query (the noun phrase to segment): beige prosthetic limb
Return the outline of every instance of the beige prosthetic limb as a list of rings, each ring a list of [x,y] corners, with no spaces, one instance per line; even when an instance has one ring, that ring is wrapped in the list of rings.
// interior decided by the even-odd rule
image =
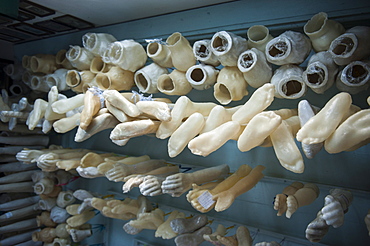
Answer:
[[[205,241],[203,237],[204,235],[213,233],[212,232],[212,230],[209,226],[205,226],[191,233],[188,233],[182,234],[176,237],[175,240],[176,246],[180,246],[199,245]]]
[[[110,139],[113,141],[118,140],[122,140],[131,138],[148,134],[156,132],[160,124],[160,121],[155,121],[148,119],[146,120],[138,120],[127,122],[120,123],[116,125],[112,131],[111,130]]]
[[[63,118],[58,120],[53,123],[53,129],[58,133],[65,133],[73,129],[78,126],[79,126],[80,122],[80,117],[81,119],[80,113],[76,113],[69,117]]]
[[[299,182],[293,182],[292,184],[284,188],[282,194],[277,194],[274,200],[274,210],[276,210],[278,211],[277,216],[281,216],[283,214],[287,211],[287,198],[289,195],[293,195],[297,190],[301,189],[304,185],[303,183]]]
[[[180,218],[185,218],[185,214],[176,210],[172,211],[166,221],[160,225],[157,229],[155,233],[155,237],[161,237],[164,239],[171,239],[177,236],[178,234],[174,232],[170,225],[170,222],[175,219]]]
[[[115,90],[105,90],[103,93],[104,98],[113,106],[119,109],[129,116],[134,117],[136,117],[140,115],[140,110],[136,107],[137,106],[125,98],[125,96],[124,96],[117,91]]]
[[[221,179],[228,174],[229,170],[229,166],[225,164],[220,166],[212,167],[208,168],[193,172],[194,173],[180,173],[168,176],[165,181],[163,181],[162,185],[162,189],[163,193],[167,193],[174,197],[180,196],[191,188],[192,183],[199,184],[209,182],[214,180]]]
[[[32,111],[30,113],[27,119],[26,123],[28,126],[29,130],[34,130],[41,119],[44,117],[46,109],[49,103],[44,100],[39,98],[35,100],[34,107]]]
[[[101,98],[97,93],[99,92],[92,90],[88,89],[85,93],[84,102],[84,107],[81,113],[80,124],[80,128],[86,131],[88,126],[89,126],[93,118],[99,111],[102,107]]]
[[[210,111],[217,105],[214,103],[196,103],[192,102],[189,98],[185,96],[180,96],[182,97],[178,98],[171,112],[171,120],[166,122],[162,122],[159,127],[156,134],[157,138],[164,139],[172,135],[172,134],[180,125],[183,119],[187,117],[196,112],[200,113],[204,116],[209,115]]]
[[[227,233],[227,229],[221,224],[219,224],[216,229],[216,231],[211,234],[207,234],[203,235],[204,240],[210,242],[215,245],[219,244],[219,242],[217,238],[219,236],[224,237]]]
[[[199,134],[204,125],[205,120],[203,115],[199,113],[193,113],[193,114],[189,116],[189,118],[176,129],[172,134],[168,141],[168,153],[170,157],[175,157],[182,152],[189,142],[192,139]]]
[[[140,101],[136,103],[136,105],[141,112],[146,114],[152,116],[161,121],[167,121],[171,120],[171,114],[169,105],[167,103],[158,101]]]
[[[335,130],[337,128],[343,117],[348,111],[350,108],[352,101],[350,94],[343,92],[339,93],[329,100],[321,110],[314,116],[309,120],[302,127],[298,132],[296,136],[297,140],[305,144],[313,144],[322,142],[326,140]]]
[[[216,200],[215,211],[219,212],[223,211],[230,207],[236,198],[237,197],[253,188],[263,176],[262,172],[265,168],[264,166],[260,165],[259,165],[252,169],[252,170],[249,174],[241,179],[234,185],[229,189],[224,191],[217,194],[213,197],[213,200]]]
[[[259,113],[252,118],[247,125],[239,137],[237,142],[238,148],[242,152],[251,150],[253,148],[259,145],[272,133],[278,128],[282,121],[281,117],[272,111],[266,111]]]
[[[104,162],[104,158],[114,156],[114,154],[112,153],[106,153],[98,154],[94,152],[88,152],[88,153],[84,155],[81,159],[80,166],[85,168],[86,167],[96,167],[100,164]]]
[[[302,188],[298,190],[293,194],[288,196],[287,199],[287,205],[286,218],[290,218],[295,211],[300,207],[305,206],[310,204],[318,197],[319,193],[319,189],[316,185],[311,183],[306,183]]]
[[[153,230],[157,230],[157,229],[160,225],[164,223],[164,212],[160,209],[158,208],[154,210],[149,212],[145,212],[138,214],[137,219],[135,220],[131,220],[128,224],[132,227],[133,227],[139,230],[148,229]]]
[[[189,142],[188,147],[193,154],[197,155],[206,156],[220,148],[224,144],[231,139],[237,139],[241,132],[241,127],[239,123],[235,121],[229,121],[219,126],[214,129],[204,133],[194,138]]]
[[[265,109],[271,104],[274,99],[275,88],[273,84],[267,83],[262,86],[255,91],[247,102],[241,107],[232,115],[232,120],[234,121],[238,121],[241,125],[246,124],[257,114],[261,112]]]
[[[91,211],[84,211],[84,212],[80,214],[74,215],[67,219],[67,224],[72,227],[77,227],[82,225],[91,219],[95,216],[95,212]]]
[[[325,149],[327,152],[332,154],[347,150],[363,142],[370,138],[370,127],[369,129],[370,121],[370,109],[364,109],[354,114],[348,118],[341,124],[339,126],[329,138],[325,140]]]
[[[242,106],[238,106],[230,108],[226,108],[220,105],[216,105],[218,106],[213,107],[208,116],[207,118],[206,116],[206,121],[204,126],[200,133],[204,133],[212,130],[226,122],[231,121],[231,119],[232,115]]]

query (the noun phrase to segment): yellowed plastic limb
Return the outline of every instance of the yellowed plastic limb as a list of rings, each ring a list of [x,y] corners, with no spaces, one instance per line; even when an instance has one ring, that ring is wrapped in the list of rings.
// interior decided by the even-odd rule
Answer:
[[[171,239],[177,236],[178,234],[174,232],[170,225],[170,222],[175,219],[178,218],[185,218],[185,214],[176,210],[175,210],[171,212],[172,213],[168,216],[167,220],[158,227],[155,233],[155,237],[161,237],[164,239]]]
[[[80,122],[80,113],[77,113],[69,117],[63,118],[58,120],[53,123],[53,129],[58,133],[65,133],[79,126]]]
[[[32,111],[30,113],[27,119],[27,123],[29,130],[34,130],[41,119],[44,117],[46,109],[49,103],[44,100],[40,98],[35,100],[34,107]]]
[[[60,169],[64,169],[64,170],[68,171],[72,169],[76,169],[79,165],[80,167],[81,159],[82,158],[76,158],[78,159],[61,160],[60,160],[56,162],[56,166]]]
[[[166,122],[162,122],[159,127],[156,134],[157,138],[164,139],[172,135],[172,134],[180,125],[184,118],[188,117],[192,114],[196,112],[200,113],[204,116],[209,115],[210,111],[217,105],[214,103],[196,103],[192,102],[189,98],[185,96],[180,96],[182,97],[178,98],[171,112],[171,120]]]
[[[103,162],[104,162],[104,158],[114,155],[113,153],[106,153],[98,154],[94,152],[89,152],[82,157],[81,162],[81,167],[90,167],[88,166],[96,167]]]
[[[219,126],[212,130],[201,134],[193,139],[189,142],[188,147],[193,154],[197,155],[206,156],[220,148],[223,145],[230,139],[236,139],[240,135],[241,129],[240,124],[235,121],[229,121]]]
[[[125,193],[129,192],[131,190],[135,187],[139,187],[139,186],[144,180],[145,175],[140,175],[134,174],[124,178],[124,182],[125,182],[122,187],[122,192]]]
[[[160,121],[155,121],[148,119],[146,120],[140,120],[125,122],[117,124],[115,128],[111,131],[110,138],[112,140],[121,140],[129,138],[131,138],[148,134],[156,132],[160,124]]]
[[[230,108],[226,108],[220,105],[218,105],[213,108],[212,109],[209,114],[207,118],[206,116],[206,121],[204,126],[200,133],[204,133],[212,130],[226,122],[231,121],[231,119],[232,115],[242,106],[238,106]]]
[[[108,206],[104,206],[102,210],[101,211],[104,216],[111,218],[123,220],[128,220],[134,218],[135,218],[135,214],[129,213],[114,213],[112,212],[113,208]]]
[[[181,124],[172,134],[168,141],[168,153],[170,157],[175,157],[182,152],[187,145],[188,145],[189,141],[199,134],[199,133],[203,127],[205,122],[204,116],[201,114],[196,112],[189,116],[184,123]]]
[[[81,113],[80,124],[80,128],[84,130],[87,130],[87,128],[90,124],[93,118],[99,111],[101,107],[101,103],[100,98],[98,95],[94,95],[94,94],[91,90],[87,90],[85,94],[84,101],[84,107]]]
[[[352,101],[350,94],[345,92],[343,92],[336,95],[326,103],[326,105],[314,116],[306,122],[298,132],[296,136],[297,140],[305,144],[313,144],[322,142],[326,140],[335,130],[337,128],[343,117],[349,109],[351,105]]]
[[[287,199],[287,205],[286,218],[290,218],[295,211],[300,207],[308,205],[315,201],[319,194],[319,189],[316,185],[311,183],[306,183],[302,188],[298,190],[293,194],[288,196]]]
[[[247,125],[241,134],[238,139],[237,145],[239,150],[243,152],[248,151],[262,143],[268,136],[278,128],[282,121],[281,117],[272,111],[266,111],[259,113],[252,118]]]
[[[354,146],[363,142],[370,138],[370,109],[364,109],[354,114],[345,120],[324,143],[325,150],[329,153],[338,153],[354,147]]]
[[[139,204],[137,200],[133,199],[126,198],[122,203],[117,205],[112,208],[112,212],[116,214],[129,213],[135,215],[135,217],[138,212],[139,208]]]
[[[291,117],[291,116],[295,116],[298,115],[298,109],[293,109],[281,108],[283,109],[275,110],[273,111],[278,115],[284,120]]]
[[[158,101],[140,101],[136,103],[136,105],[141,112],[146,114],[152,116],[161,121],[167,121],[171,120],[171,114],[169,105],[167,103]]]
[[[118,160],[117,161],[122,164],[131,165],[139,163],[145,161],[150,160],[150,157],[147,155],[143,155],[141,156],[136,156],[138,157],[132,156],[126,157],[122,159]]]
[[[84,212],[80,214],[74,215],[66,220],[67,224],[72,227],[76,227],[80,226],[85,223],[91,219],[95,216],[95,212],[91,211],[84,211]]]
[[[128,100],[121,94],[118,91],[114,90],[105,90],[103,93],[104,98],[113,106],[119,109],[125,113],[129,116],[134,117],[136,117],[140,115],[140,110],[136,107],[137,106]]]
[[[264,166],[260,165],[259,165],[252,169],[252,170],[249,174],[241,179],[234,185],[229,189],[219,193],[214,196],[213,198],[216,202],[215,209],[218,213],[219,212],[223,211],[230,207],[236,198],[237,197],[253,188],[263,176],[262,172],[265,168]]]
[[[249,100],[232,115],[232,119],[233,121],[237,121],[241,124],[246,124],[257,114],[261,112],[267,108],[272,102],[274,99],[275,88],[273,84],[267,83],[257,89],[251,96]]]
[[[105,105],[109,112],[113,115],[121,122],[125,122],[133,120],[133,118],[127,115],[121,110],[112,105],[111,104],[109,101],[105,101]]]
[[[164,211],[158,208],[150,212],[146,212],[139,214],[137,219],[136,220],[132,220],[128,223],[133,227],[134,227],[138,229],[144,229],[157,230],[157,229],[160,225],[164,223]]]
[[[273,146],[275,153],[281,165],[288,170],[297,173],[303,173],[304,169],[304,164],[302,156],[295,142],[290,126],[283,120],[279,127],[273,132],[270,136]]]

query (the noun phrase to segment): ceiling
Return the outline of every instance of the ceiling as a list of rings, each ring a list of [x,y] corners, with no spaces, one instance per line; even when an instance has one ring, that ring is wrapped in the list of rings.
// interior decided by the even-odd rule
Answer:
[[[20,0],[19,6],[8,6],[13,4],[14,0],[7,0],[13,2],[9,3],[7,7],[14,7],[18,13],[12,16],[9,14],[0,14],[0,40],[13,43],[20,43],[47,37],[53,36],[85,29],[119,23],[165,14],[232,1],[233,0],[61,0],[36,0],[28,1]]]

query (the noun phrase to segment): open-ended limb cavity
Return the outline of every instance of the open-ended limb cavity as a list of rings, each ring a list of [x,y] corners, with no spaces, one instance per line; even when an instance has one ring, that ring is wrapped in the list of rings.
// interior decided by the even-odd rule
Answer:
[[[370,82],[370,60],[364,61],[354,61],[345,66],[342,71],[338,75],[336,81],[336,86],[340,91],[344,91],[352,94],[356,94],[360,92],[368,89]]]
[[[212,167],[208,168],[193,172],[194,173],[180,173],[171,175],[167,177],[165,181],[163,181],[162,186],[162,192],[167,193],[174,197],[180,196],[191,188],[192,184],[194,183],[199,185],[200,184],[223,178],[228,174],[229,170],[229,166],[225,164],[220,166]]]
[[[286,169],[295,173],[303,173],[304,169],[304,164],[302,156],[295,142],[291,127],[283,120],[280,125],[270,136],[275,153],[281,165]]]
[[[326,140],[335,130],[339,124],[342,120],[343,116],[347,113],[350,108],[352,101],[350,94],[343,92],[339,93],[329,100],[321,110],[314,116],[307,121],[298,132],[296,135],[297,140],[305,144],[313,144],[322,142]]]
[[[185,214],[176,210],[175,210],[171,212],[172,213],[168,216],[167,220],[158,227],[155,233],[155,237],[161,237],[164,239],[171,239],[177,236],[178,234],[175,232],[173,230],[170,225],[171,221],[178,218],[185,218]]]

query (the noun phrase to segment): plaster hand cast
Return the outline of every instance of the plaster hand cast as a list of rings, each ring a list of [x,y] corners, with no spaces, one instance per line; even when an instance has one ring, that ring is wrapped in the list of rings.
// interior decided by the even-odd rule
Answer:
[[[150,212],[148,212],[140,213],[137,218],[136,220],[131,220],[129,223],[130,226],[135,227],[135,228],[140,230],[144,229],[157,230],[157,229],[160,225],[164,223],[164,212],[160,209],[158,208]]]
[[[276,114],[272,111],[266,111],[259,113],[252,118],[247,125],[243,131],[240,135],[237,142],[238,149],[243,152],[248,151],[255,147],[259,145],[278,128],[281,124],[282,120],[280,116]]]
[[[275,241],[270,241],[272,242],[260,242],[255,244],[254,246],[280,246],[280,245],[279,243]]]
[[[264,84],[270,82],[272,75],[272,69],[271,65],[267,62],[265,54],[261,51],[255,48],[252,48],[240,54],[237,65],[238,69],[243,73],[244,78],[251,87],[256,88],[260,87]]]
[[[206,189],[204,185],[202,186],[197,186],[193,184],[193,190],[189,191],[187,195],[187,199],[194,208],[199,211],[203,213],[210,211],[215,205],[215,203],[212,199],[208,201],[205,199],[203,200],[207,202],[202,201],[202,196],[206,197],[210,195],[213,196],[217,194],[228,190],[235,185],[238,181],[246,176],[251,172],[252,168],[246,164],[240,165],[236,172],[231,175],[221,182],[214,187],[211,187],[210,190]]]
[[[130,70],[128,71],[134,72],[139,69],[143,67],[147,59],[146,51],[141,44],[131,39],[126,40],[116,41],[111,44],[108,50],[108,55],[110,60],[113,64],[118,66],[125,70]]]
[[[298,132],[296,135],[297,140],[305,144],[314,144],[322,142],[326,140],[335,130],[341,122],[343,117],[349,109],[351,105],[352,101],[351,96],[347,93],[343,92],[339,93],[329,100],[321,110],[314,116],[307,121]],[[322,123],[325,122],[325,124]]]
[[[212,40],[205,39],[203,40],[199,40],[194,42],[193,47],[193,52],[196,59],[200,62],[216,67],[220,65],[220,62],[216,56],[211,50],[210,45],[210,41]]]
[[[171,58],[173,65],[176,69],[180,71],[185,72],[192,66],[195,65],[196,61],[195,56],[194,56],[192,47],[191,47],[189,42],[181,33],[177,32],[176,32],[172,34],[166,39],[167,46],[168,48],[171,52]]]
[[[250,27],[247,31],[247,35],[248,41],[247,39],[248,47],[249,49],[256,48],[261,51],[265,53],[266,46],[269,41],[273,39],[273,37],[270,33],[268,28],[266,26],[260,25],[255,25]]]
[[[237,66],[226,66],[221,69],[218,75],[216,84],[214,86],[214,96],[218,102],[224,105],[228,104],[232,101],[236,101],[241,100],[244,96],[248,95],[247,87],[248,85],[247,81],[245,81],[243,74],[238,68]]]
[[[192,87],[188,80],[186,78],[186,73],[177,69],[174,69],[171,73],[167,74],[163,74],[158,77],[157,83],[157,87],[159,91],[165,94],[170,95],[185,95],[189,93],[192,89]]]
[[[119,91],[124,90],[130,90],[134,84],[134,72],[127,70],[121,69],[120,67],[116,66],[112,66],[109,70],[108,72],[102,73],[98,73],[95,78],[96,83],[99,88],[105,90],[115,90]]]
[[[321,12],[315,15],[305,24],[304,29],[305,34],[310,38],[313,48],[317,52],[324,51],[328,50],[332,41],[339,36],[344,33],[345,29],[339,22],[329,19],[327,13]]]
[[[238,242],[238,246],[252,246],[253,240],[247,227],[243,226],[239,226],[236,231],[236,237]]]
[[[341,91],[345,91],[351,94],[355,94],[368,89],[370,82],[370,60],[364,61],[354,61],[345,66],[342,71],[338,75],[336,81],[336,87]]]
[[[270,136],[275,153],[281,165],[286,169],[295,173],[303,173],[304,169],[304,164],[302,156],[295,142],[294,136],[292,132],[292,129],[284,119],[280,125]]]
[[[353,198],[352,193],[346,190],[336,189],[330,190],[330,195],[325,196],[325,202],[324,206],[318,213],[316,218],[310,223],[308,225],[306,229],[306,237],[309,241],[314,242],[319,242],[325,236],[329,229],[331,224],[334,228],[340,227],[344,221],[344,215],[348,210]]]
[[[155,237],[161,237],[164,239],[171,239],[177,236],[178,234],[175,232],[173,230],[170,225],[171,221],[178,218],[185,218],[185,214],[176,210],[172,211],[165,222],[160,225],[157,229],[155,233]]]
[[[143,182],[139,185],[140,192],[145,196],[155,196],[163,194],[161,187],[162,184],[166,177],[177,172],[178,172],[178,168],[173,168],[173,171],[162,174],[154,175],[147,175],[143,178]]]
[[[167,177],[165,181],[163,181],[162,186],[162,192],[169,194],[174,197],[178,197],[190,189],[193,183],[198,184],[209,182],[214,180],[221,179],[229,172],[229,167],[225,164],[219,166],[208,168],[203,169],[192,173],[180,173],[171,175]]]
[[[281,216],[283,214],[287,211],[287,197],[290,195],[292,195],[300,189],[303,188],[304,184],[300,182],[294,182],[288,186],[284,188],[282,194],[277,194],[274,199],[274,210],[276,210],[278,211],[277,216]]]
[[[210,111],[217,105],[214,103],[198,103],[192,102],[189,98],[185,96],[180,96],[177,100],[171,112],[171,120],[166,122],[162,122],[159,127],[156,133],[156,138],[164,139],[172,135],[172,134],[181,124],[183,119],[188,117],[194,113],[198,112],[205,116],[209,115]]]
[[[305,35],[298,32],[291,31],[287,31],[277,37],[276,37],[267,43],[265,52],[267,60],[271,63],[276,65],[297,64],[301,64],[308,56],[311,50],[311,43],[309,39]]]
[[[144,67],[136,71],[134,75],[134,80],[136,85],[139,89],[140,92],[145,93],[158,93],[159,91],[157,87],[158,78],[163,74],[168,74],[168,73],[167,69],[160,66],[155,63],[151,63],[151,64]]]
[[[334,62],[332,55],[327,51],[321,51],[323,52],[316,53],[309,59],[307,67],[302,76],[305,83],[309,87],[315,92],[319,94],[323,93],[333,85],[338,71],[338,66]]]
[[[206,156],[220,148],[224,144],[231,139],[237,139],[241,132],[241,127],[239,123],[235,121],[229,121],[217,127],[212,130],[203,133],[189,141],[188,146],[192,153],[196,155]]]
[[[147,44],[146,50],[148,57],[152,59],[155,63],[162,67],[168,68],[173,67],[171,56],[171,52],[167,46],[168,45],[163,44],[159,42],[151,42]]]
[[[182,152],[187,145],[188,145],[189,141],[199,134],[204,125],[205,119],[204,121],[204,116],[201,114],[196,112],[189,116],[184,123],[181,124],[172,134],[168,141],[168,153],[170,157],[175,157]]]
[[[161,121],[170,121],[171,119],[171,112],[169,104],[159,101],[140,101],[136,103],[136,105],[141,112],[150,116],[152,116]]]
[[[307,89],[307,85],[305,83],[303,79],[303,69],[297,65],[290,64],[284,65],[275,70],[273,75],[271,79],[271,84],[275,85],[275,95],[277,98],[296,99],[301,97],[305,95]]]
[[[201,243],[205,241],[203,237],[205,235],[210,234],[212,233],[212,229],[210,227],[206,226],[203,227],[191,233],[188,233],[182,234],[176,237],[174,241],[175,241],[176,246],[197,246],[201,244]]]
[[[311,118],[317,114],[318,108],[315,108],[312,106],[310,104],[307,100],[303,100],[299,102],[298,107],[298,113],[301,127]],[[322,148],[324,144],[321,141],[320,143],[312,144],[306,144],[302,143],[302,149],[305,155],[308,159],[312,159]]]
[[[353,61],[359,61],[366,58],[370,55],[370,50],[367,45],[370,41],[370,27],[366,26],[356,26],[349,29],[343,34],[338,37],[332,41],[329,48],[329,52],[331,53],[336,64],[341,65],[346,65]]]
[[[210,47],[212,52],[218,59],[223,66],[237,66],[237,61],[240,54],[244,51],[248,49],[247,40],[230,32],[225,31],[221,31],[214,34],[212,38]]]

